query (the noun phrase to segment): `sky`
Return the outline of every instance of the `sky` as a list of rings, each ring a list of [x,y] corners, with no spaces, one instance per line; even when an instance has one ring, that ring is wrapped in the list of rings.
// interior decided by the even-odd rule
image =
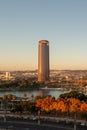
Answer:
[[[0,70],[33,70],[38,69],[38,41],[43,39],[44,40],[48,40],[49,42],[50,54],[50,69],[64,70],[65,69],[87,69],[87,15],[87,0],[0,0]]]

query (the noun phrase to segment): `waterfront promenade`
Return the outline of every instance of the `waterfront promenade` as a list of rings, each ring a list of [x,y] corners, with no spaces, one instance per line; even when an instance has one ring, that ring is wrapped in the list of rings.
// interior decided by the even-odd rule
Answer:
[[[25,130],[45,130],[43,129],[48,130],[74,130],[74,119],[66,118],[65,116],[65,118],[45,116],[36,116],[32,115],[20,114],[22,115],[18,114],[14,114],[10,113],[12,114],[8,113],[6,115],[6,120],[4,120],[4,115],[2,112],[0,115],[0,130],[20,130],[18,129]],[[76,130],[87,130],[87,124],[86,120],[76,120]]]
[[[61,117],[56,116],[58,117],[51,116],[47,116],[43,115],[45,116],[39,115],[41,116],[35,115],[35,116],[31,114],[23,113],[19,114],[21,113],[14,113],[16,114],[12,113],[8,112],[9,113],[6,113],[7,120],[8,118],[11,119],[9,118],[18,119],[24,119],[28,120],[26,119],[37,120],[38,119],[45,120],[58,122],[60,121],[64,121],[68,122],[66,121],[70,122],[74,122],[74,119],[73,118]],[[76,122],[79,123],[83,123],[87,125],[87,120],[85,120],[77,119]],[[4,113],[0,113],[0,118],[4,119],[2,118],[4,118]]]

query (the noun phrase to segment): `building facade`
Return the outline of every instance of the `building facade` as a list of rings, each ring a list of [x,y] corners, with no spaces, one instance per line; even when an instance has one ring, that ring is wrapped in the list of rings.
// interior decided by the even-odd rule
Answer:
[[[41,40],[40,42],[39,40],[38,51],[38,81],[43,82],[50,80],[49,79],[49,41],[45,40]]]

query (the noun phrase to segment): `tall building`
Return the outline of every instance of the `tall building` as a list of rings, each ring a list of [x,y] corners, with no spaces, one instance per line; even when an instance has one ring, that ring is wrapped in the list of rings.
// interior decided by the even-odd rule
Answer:
[[[10,72],[6,72],[6,80],[10,80]]]
[[[38,53],[38,81],[43,82],[50,80],[49,79],[49,41],[45,40],[41,40],[40,42],[39,40]]]

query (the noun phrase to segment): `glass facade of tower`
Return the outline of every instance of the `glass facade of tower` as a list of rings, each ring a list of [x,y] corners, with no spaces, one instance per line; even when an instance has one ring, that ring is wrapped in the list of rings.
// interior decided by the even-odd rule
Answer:
[[[42,82],[50,80],[49,79],[49,41],[45,40],[41,40],[40,42],[39,40],[38,53],[38,81],[42,81]]]

